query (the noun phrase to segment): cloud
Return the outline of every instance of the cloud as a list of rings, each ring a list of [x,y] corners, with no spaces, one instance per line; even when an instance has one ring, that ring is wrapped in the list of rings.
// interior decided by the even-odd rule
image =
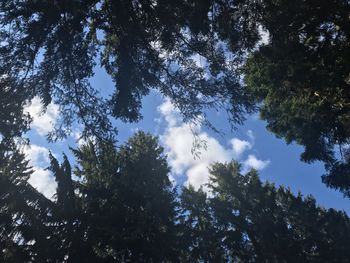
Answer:
[[[249,142],[245,140],[241,140],[237,138],[232,138],[230,142],[231,142],[233,148],[234,156],[234,157],[238,157],[237,158],[241,156],[243,152],[247,151],[245,150],[250,150],[252,148],[252,144]]]
[[[187,170],[187,176],[188,178],[186,182],[185,183],[186,186],[191,185],[195,187],[197,190],[200,186],[204,186],[204,189],[206,189],[205,184],[209,183],[208,182],[209,176],[208,168],[210,164],[211,163],[203,162],[199,162],[199,163],[193,166]]]
[[[52,199],[54,195],[56,192],[56,187],[57,185],[54,179],[50,174],[49,171],[42,169],[43,168],[34,167],[35,170],[28,181],[30,184],[40,192],[46,196],[47,198]]]
[[[31,102],[24,110],[24,112],[28,112],[33,118],[33,122],[31,124],[31,128],[35,130],[39,135],[46,135],[51,131],[52,131],[54,126],[56,123],[59,116],[59,109],[58,105],[51,103],[48,105],[45,112],[43,112],[43,109],[41,101],[39,97],[34,97]]]
[[[197,138],[194,137],[192,129],[189,124],[182,124],[179,126],[168,128],[165,134],[161,136],[161,140],[165,146],[167,152],[169,164],[176,175],[182,175],[185,173],[187,177],[186,185],[191,184],[196,188],[203,184],[208,182],[209,173],[207,168],[211,165],[210,164],[217,161],[222,162],[227,162],[231,160],[232,156],[230,149],[226,149],[215,139],[204,132],[199,133]],[[207,142],[206,143],[206,149],[201,149],[200,156],[196,158],[191,152],[195,139]]]
[[[32,186],[42,193],[48,198],[52,198],[56,191],[56,187],[57,185],[54,179],[46,169],[49,165],[49,151],[44,147],[33,144],[25,147],[23,151],[29,161],[29,165],[32,166],[33,173],[28,181]]]
[[[261,40],[260,38],[260,41],[258,43],[259,47],[261,45],[267,45],[269,42],[270,36],[269,32],[262,28],[261,24],[258,28]]]
[[[173,105],[169,99],[166,99],[157,109],[158,111],[166,121],[168,126],[171,127],[176,126],[179,122],[179,110]]]
[[[252,155],[249,155],[247,159],[243,162],[243,170],[247,171],[248,170],[251,168],[253,168],[257,170],[262,170],[267,167],[270,163],[270,160],[267,160],[265,161],[257,159],[256,156],[251,154]]]
[[[246,134],[250,139],[253,145],[255,142],[255,137],[252,130],[248,130]]]
[[[50,165],[49,164],[49,157],[48,159],[49,152],[47,149],[47,148],[33,144],[29,145],[24,148],[24,152],[27,157],[29,161],[29,165],[34,166],[38,166],[42,167]]]
[[[167,124],[163,134],[160,135],[160,139],[166,150],[170,167],[171,166],[173,174],[178,176],[187,175],[186,185],[192,184],[197,189],[202,185],[208,183],[209,177],[208,167],[213,163],[218,162],[229,162],[233,159],[239,160],[245,152],[252,149],[255,139],[252,131],[250,129],[247,133],[248,140],[244,140],[237,138],[232,138],[227,145],[223,145],[216,139],[203,130],[200,123],[193,125],[182,122],[180,117],[179,112],[169,100],[165,100],[163,104],[158,107],[158,111]],[[270,161],[259,160],[252,153],[243,164],[245,169],[249,167],[260,170],[266,167]],[[199,158],[194,156],[191,151],[196,140],[206,142],[206,149],[202,148],[200,154]]]

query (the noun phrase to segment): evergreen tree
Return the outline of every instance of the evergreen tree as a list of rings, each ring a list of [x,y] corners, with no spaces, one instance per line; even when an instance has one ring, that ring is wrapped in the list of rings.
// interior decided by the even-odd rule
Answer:
[[[349,102],[350,42],[349,1],[340,0],[322,1],[285,0],[239,1],[180,1],[68,0],[59,1],[15,0],[0,2],[0,128],[0,262],[106,262],[125,261],[150,262],[176,261],[199,262],[227,261],[248,262],[347,262],[350,256],[346,246],[349,239],[349,218],[342,212],[317,207],[312,197],[295,196],[288,190],[261,183],[255,171],[242,175],[237,164],[215,164],[211,170],[210,194],[190,188],[182,191],[179,211],[175,192],[167,176],[170,171],[162,149],[155,138],[143,133],[138,134],[117,151],[110,141],[114,134],[109,115],[127,121],[140,120],[141,99],[154,88],[169,98],[180,110],[186,121],[195,121],[209,107],[226,107],[232,123],[240,123],[247,112],[252,112],[259,104],[262,118],[268,122],[268,128],[278,136],[305,146],[302,160],[309,162],[319,160],[324,162],[328,172],[323,177],[324,182],[350,196]],[[34,96],[39,96],[45,108],[52,100],[60,105],[63,116],[62,122],[48,138],[64,137],[77,116],[85,128],[83,135],[97,137],[97,143],[90,142],[74,152],[79,165],[73,173],[81,179],[73,181],[70,165],[65,155],[62,165],[51,155],[51,170],[57,181],[57,195],[54,201],[48,200],[27,183],[32,171],[14,143],[28,128],[31,118],[22,109]],[[116,85],[113,95],[106,99],[89,82],[98,61]],[[259,44],[259,28],[269,33],[268,43]]]
[[[23,112],[23,108],[25,104],[27,94],[24,92],[14,84],[15,79],[7,75],[0,70],[0,133],[1,145],[10,144],[13,138],[17,137],[21,137],[23,132],[26,132],[29,128],[29,124],[31,120],[29,115]]]
[[[52,100],[60,105],[63,117],[53,133],[48,134],[50,139],[64,137],[72,124],[78,119],[84,126],[83,136],[91,136],[108,140],[114,137],[116,131],[110,121],[110,115],[125,121],[136,121],[140,119],[141,99],[154,88],[171,100],[180,110],[186,122],[203,120],[210,126],[205,114],[207,108],[223,108],[227,110],[231,124],[242,123],[245,114],[254,111],[259,104],[262,118],[268,122],[268,128],[288,142],[294,141],[306,147],[301,159],[307,162],[318,160],[325,162],[327,172],[322,179],[328,186],[336,188],[348,196],[350,187],[349,162],[349,42],[350,26],[348,17],[350,6],[346,0],[314,1],[261,0],[257,1],[181,0],[177,1],[159,0],[155,1],[145,0],[128,1],[122,0],[54,1],[17,0],[0,2],[0,35],[3,40],[0,49],[0,86],[7,87],[4,95],[15,94],[19,100],[13,104],[12,123],[1,122],[1,129],[11,128],[11,133],[24,129],[28,123],[28,117],[22,114],[23,104],[36,96],[40,97],[45,108]],[[98,62],[115,83],[115,90],[109,97],[103,96],[89,83]],[[270,36],[267,44],[259,43],[262,30]],[[242,72],[246,76],[243,84]]]
[[[289,143],[294,141],[306,147],[301,157],[302,161],[311,162],[317,160],[324,162],[328,173],[321,178],[328,186],[338,189],[348,196],[350,195],[349,153],[350,125],[350,80],[349,76],[350,68],[350,24],[348,16],[350,11],[350,2],[341,0],[321,1],[267,1],[261,1],[258,22],[269,35],[269,42],[256,50],[250,57],[245,67],[245,81],[248,88],[262,105],[260,112],[262,118],[268,122],[267,127],[279,137],[283,137]]]
[[[135,121],[140,119],[141,99],[153,89],[157,89],[179,107],[186,120],[195,120],[209,107],[225,107],[233,123],[242,122],[245,112],[249,112],[254,108],[249,97],[240,84],[241,78],[238,69],[241,63],[241,56],[247,50],[252,49],[259,38],[257,27],[250,21],[254,15],[249,10],[254,8],[255,4],[248,5],[243,1],[210,1],[204,0],[156,1],[142,0],[132,1],[118,0],[58,1],[17,0],[0,2],[0,33],[3,43],[0,50],[1,72],[15,77],[14,85],[27,92],[29,99],[36,95],[40,97],[45,107],[53,100],[60,105],[63,119],[55,134],[51,134],[51,139],[65,135],[66,128],[78,117],[85,127],[84,135],[91,135],[102,138],[108,138],[113,128],[108,118],[111,115],[126,121]],[[117,86],[111,98],[106,99],[97,92],[98,87],[92,87],[89,81],[93,74],[93,69],[98,61]],[[231,55],[225,56],[228,51]]]
[[[346,214],[332,209],[327,210],[317,206],[314,199],[310,196],[303,198],[300,193],[296,196],[288,189],[282,187],[276,188],[273,184],[261,182],[256,172],[252,170],[243,176],[240,172],[240,166],[237,162],[223,164],[218,162],[210,168],[211,177],[208,186],[210,194],[205,194],[201,188],[197,192],[191,187],[184,189],[181,195],[182,217],[181,223],[184,230],[182,235],[184,239],[183,244],[184,248],[182,262],[348,262],[349,252],[347,248],[347,241],[350,237],[350,221]]]
[[[60,241],[56,249],[55,255],[52,255],[52,260],[56,260],[58,262],[65,262],[69,263],[80,262],[93,262],[98,259],[95,257],[86,241],[85,235],[86,231],[86,223],[82,211],[81,203],[75,193],[76,185],[72,178],[71,167],[66,155],[63,155],[63,163],[60,165],[56,158],[50,153],[50,166],[49,168],[53,174],[57,183],[55,199],[55,204],[51,219],[54,223],[55,227],[52,233],[52,235],[56,236]]]
[[[180,238],[182,251],[181,258],[181,262],[227,262],[228,260],[227,252],[221,244],[222,233],[220,231],[216,226],[216,224],[211,207],[208,201],[207,195],[201,188],[196,192],[191,185],[189,188],[183,188],[181,195],[181,214],[180,219],[181,233]]]
[[[46,260],[51,258],[52,248],[57,246],[57,241],[51,234],[54,230],[52,226],[48,224],[50,215],[53,210],[53,204],[31,186],[27,181],[32,172],[28,165],[28,161],[24,161],[24,155],[17,150],[12,151],[0,149],[0,249],[0,262],[53,262]]]
[[[31,172],[22,154],[15,152],[1,155],[0,192],[0,261],[5,262],[190,262],[346,262],[350,256],[347,245],[350,235],[350,220],[344,212],[318,207],[312,197],[295,196],[289,189],[277,188],[271,183],[262,183],[254,169],[243,176],[238,163],[214,164],[210,170],[211,176],[207,194],[201,187],[198,191],[192,187],[184,188],[179,196],[168,179],[169,170],[163,150],[158,144],[157,139],[141,131],[116,150],[113,144],[104,142],[90,142],[73,151],[77,161],[73,175],[66,155],[61,164],[52,155],[50,168],[57,182],[56,198],[51,202],[26,183]]]
[[[91,142],[74,152],[79,164],[76,175],[82,178],[79,188],[81,194],[84,217],[87,221],[86,223],[87,229],[86,236],[97,256],[109,262],[121,261],[144,262],[159,262],[176,259],[177,253],[175,243],[176,228],[175,224],[176,214],[176,196],[168,177],[169,169],[162,149],[155,138],[147,134],[140,132],[130,139],[127,144],[121,147],[118,152],[111,144],[99,143],[95,145]]]
[[[243,176],[239,171],[240,167],[237,163],[222,164],[218,163],[211,168],[211,180],[209,185],[212,195],[209,201],[214,212],[215,226],[221,233],[222,245],[229,254],[233,260],[239,260],[244,262],[346,262],[349,257],[346,241],[350,238],[350,221],[344,212],[337,212],[332,209],[327,210],[316,206],[315,201],[311,196],[303,198],[300,194],[296,196],[289,190],[282,188],[276,189],[273,184],[266,183],[262,184],[254,169]],[[335,220],[329,220],[330,217],[338,218]]]

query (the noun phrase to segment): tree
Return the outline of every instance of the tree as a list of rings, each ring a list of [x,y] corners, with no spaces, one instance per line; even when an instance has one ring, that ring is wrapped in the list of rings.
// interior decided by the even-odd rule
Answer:
[[[23,108],[25,104],[27,94],[18,88],[13,86],[12,83],[14,80],[13,78],[0,71],[0,134],[0,138],[1,150],[9,149],[7,150],[13,149],[13,139],[15,138],[19,139],[24,132],[28,131],[31,119],[29,115],[23,112]]]
[[[220,163],[215,164],[210,168],[211,177],[209,185],[210,195],[206,196],[201,190],[196,192],[192,188],[183,191],[185,223],[190,229],[191,237],[189,250],[195,258],[194,262],[211,262],[214,258],[208,258],[207,255],[218,255],[222,257],[221,261],[250,262],[345,262],[350,258],[346,240],[350,238],[350,221],[344,212],[339,212],[332,209],[327,210],[316,206],[315,201],[311,196],[303,198],[300,193],[296,196],[288,189],[281,187],[277,189],[272,183],[262,183],[254,169],[243,176],[240,172],[240,165],[233,162],[224,164]],[[194,197],[188,200],[188,196]],[[206,244],[214,244],[207,247]]]
[[[169,170],[162,147],[158,145],[157,139],[140,131],[132,137],[128,142],[117,151],[113,145],[101,142],[95,145],[91,142],[74,152],[78,162],[78,167],[75,174],[81,178],[78,188],[84,221],[86,229],[84,234],[86,243],[91,245],[90,249],[101,262],[129,261],[138,262],[149,262],[176,261],[177,256],[176,241],[176,195],[168,177]]]
[[[50,170],[56,179],[57,185],[55,198],[51,201],[47,199],[28,184],[27,180],[31,174],[23,155],[18,153],[2,157],[10,159],[2,162],[0,194],[1,198],[0,207],[0,244],[2,248],[0,252],[0,259],[5,262],[106,262],[127,261],[148,262],[177,261],[178,253],[176,237],[177,233],[176,219],[177,209],[176,193],[168,177],[169,169],[162,149],[158,144],[157,139],[147,134],[139,132],[117,151],[114,145],[103,142],[95,143],[91,142],[74,151],[77,161],[77,166],[73,173],[81,179],[73,180],[70,164],[64,154],[62,164],[50,153]]]
[[[51,164],[49,168],[58,183],[54,200],[47,199],[28,184],[27,180],[31,173],[23,156],[18,152],[0,156],[1,165],[0,176],[0,246],[0,261],[7,262],[135,262],[290,262],[347,262],[350,255],[347,246],[350,235],[350,220],[344,212],[318,207],[312,197],[295,196],[289,189],[277,188],[268,182],[262,183],[254,169],[243,176],[240,172],[240,165],[234,162],[225,164],[219,163],[213,165],[210,170],[211,178],[205,193],[203,189],[185,188],[179,194],[168,179],[169,170],[163,150],[153,136],[140,132],[117,149],[112,143],[90,141],[73,152],[76,158],[76,166],[73,170],[64,155],[60,164],[54,156],[50,155]]]
[[[162,152],[155,139],[140,133],[119,150],[108,144],[114,137],[110,116],[127,121],[140,120],[141,99],[154,88],[169,98],[181,111],[186,121],[198,121],[208,107],[226,107],[232,123],[241,123],[245,113],[254,111],[256,103],[261,106],[261,116],[276,135],[305,146],[302,159],[308,162],[319,160],[325,163],[328,173],[322,177],[324,182],[350,196],[349,103],[349,17],[350,5],[345,0],[292,2],[283,0],[247,1],[181,1],[67,0],[0,1],[0,33],[2,40],[0,47],[0,212],[0,244],[7,248],[0,251],[0,259],[8,262],[77,261],[81,247],[88,252],[82,261],[110,262],[115,260],[152,261],[178,260],[178,254],[185,261],[218,261],[222,260],[276,262],[295,260],[304,261],[346,261],[349,256],[344,245],[349,237],[349,221],[344,213],[318,208],[313,199],[294,195],[288,190],[261,183],[254,170],[242,177],[236,164],[216,164],[212,169],[211,195],[190,188],[183,191],[181,200],[182,212],[180,219],[176,217],[176,195],[167,177],[169,170]],[[35,96],[39,96],[45,108],[52,100],[60,105],[64,118],[49,139],[64,137],[77,117],[84,125],[84,137],[94,136],[99,142],[89,144],[74,152],[81,165],[74,174],[81,176],[81,181],[72,181],[71,168],[65,156],[62,165],[51,155],[51,169],[58,183],[56,201],[47,200],[26,182],[31,173],[27,163],[15,147],[14,140],[28,130],[31,117],[23,113],[23,106]],[[89,83],[98,62],[115,82],[115,92],[104,97]],[[268,32],[269,40],[267,44],[259,44],[259,28]],[[174,249],[177,235],[181,236],[180,252]],[[53,255],[47,244],[60,250]],[[162,251],[156,250],[157,246],[165,247]]]
[[[51,201],[46,199],[43,195],[35,190],[27,181],[32,172],[28,165],[28,161],[24,161],[24,155],[17,150],[13,151],[0,149],[0,248],[0,262],[49,262],[45,260],[50,258],[52,252],[50,248],[56,247],[58,242],[51,234],[54,230],[52,225],[48,224],[50,215],[53,210],[53,205]]]
[[[221,240],[222,234],[218,228],[212,214],[212,210],[208,202],[207,194],[201,188],[196,192],[191,185],[189,188],[183,188],[181,195],[180,238],[182,251],[181,258],[181,262],[228,262],[227,251],[221,244]]]
[[[102,138],[110,138],[113,128],[108,117],[111,115],[126,121],[136,121],[140,119],[141,99],[153,89],[157,89],[178,107],[187,121],[198,121],[198,116],[208,107],[225,107],[233,123],[242,122],[245,112],[251,112],[254,108],[247,93],[240,85],[241,79],[238,69],[241,63],[242,53],[254,47],[259,35],[256,26],[249,21],[253,15],[249,10],[256,5],[248,6],[243,0],[233,4],[229,1],[151,1],[147,0],[129,1],[119,0],[57,1],[53,0],[43,1],[32,0],[28,1],[18,0],[14,1],[1,1],[0,6],[0,33],[2,40],[0,51],[1,72],[14,78],[11,86],[26,93],[28,100],[39,95],[45,107],[53,100],[60,105],[63,118],[55,133],[49,135],[51,139],[64,136],[76,117],[85,127],[84,135],[91,135]],[[116,89],[110,97],[106,98],[99,94],[96,87],[91,87],[89,80],[94,74],[94,68],[98,62],[103,67],[115,83]]]
[[[47,225],[49,215],[53,210],[53,205],[51,201],[46,199],[43,195],[35,190],[27,181],[33,172],[29,166],[27,161],[19,149],[19,144],[26,143],[21,136],[28,130],[31,119],[29,115],[23,112],[23,108],[26,102],[28,91],[24,91],[14,84],[16,78],[1,68],[0,73],[0,183],[0,262],[28,262],[32,261],[43,262],[51,252],[48,247],[55,247],[57,243],[55,239],[50,234],[53,228]]]
[[[337,0],[329,1],[292,1],[262,1],[258,22],[269,35],[269,41],[251,54],[245,66],[245,82],[247,87],[262,105],[260,111],[262,119],[267,121],[267,127],[279,137],[283,137],[289,143],[294,141],[306,147],[301,157],[302,161],[311,162],[317,160],[324,162],[328,173],[321,178],[330,187],[338,189],[346,195],[350,197],[349,153],[350,125],[350,81],[349,77],[350,67],[350,23],[348,17],[350,10],[350,5],[348,1]]]
[[[63,161],[61,165],[54,156],[50,153],[49,157],[50,161],[50,165],[49,169],[53,174],[57,183],[54,211],[51,216],[51,221],[54,222],[55,227],[51,235],[56,236],[60,241],[56,248],[56,253],[51,256],[50,260],[58,262],[64,262],[71,263],[79,261],[80,262],[96,262],[98,258],[94,254],[86,239],[86,221],[84,218],[82,206],[81,202],[75,192],[77,186],[76,185],[72,178],[71,166],[66,155],[63,155]],[[81,251],[85,251],[82,256]]]
[[[278,136],[305,146],[305,151],[301,158],[308,163],[317,160],[325,162],[327,173],[322,179],[328,186],[336,188],[348,196],[350,187],[349,140],[349,27],[348,15],[350,8],[347,0],[309,1],[299,0],[293,4],[287,0],[241,1],[202,0],[158,1],[143,0],[131,1],[119,0],[57,1],[17,0],[0,2],[0,33],[2,40],[0,51],[0,76],[8,78],[6,84],[12,92],[19,96],[20,102],[14,107],[16,119],[11,126],[15,125],[13,132],[27,127],[28,117],[21,115],[23,105],[35,96],[41,97],[44,107],[53,101],[59,104],[63,116],[55,131],[48,136],[52,140],[66,136],[75,121],[84,123],[83,137],[93,136],[106,140],[115,139],[116,130],[111,123],[111,116],[126,121],[138,121],[141,117],[140,112],[142,98],[153,89],[157,89],[180,109],[185,121],[203,121],[213,128],[205,117],[206,108],[223,108],[227,110],[231,124],[242,123],[246,113],[252,113],[260,104],[261,117],[268,122],[268,128]],[[89,83],[96,66],[101,66],[115,83],[115,90],[109,94],[104,88],[101,93]],[[263,30],[270,36],[267,44],[259,43]],[[5,129],[9,125],[0,123]]]

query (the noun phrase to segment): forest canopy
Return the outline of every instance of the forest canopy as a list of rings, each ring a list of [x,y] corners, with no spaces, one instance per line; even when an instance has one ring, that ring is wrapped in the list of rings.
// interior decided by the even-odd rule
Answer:
[[[350,255],[347,244],[350,236],[350,220],[344,212],[319,207],[311,196],[295,195],[288,189],[261,182],[255,170],[241,175],[239,163],[215,163],[210,169],[211,178],[208,186],[210,194],[192,187],[183,188],[181,192],[174,188],[168,178],[169,169],[163,149],[152,135],[139,132],[118,150],[114,146],[103,144],[94,145],[91,141],[74,150],[77,166],[72,169],[66,156],[61,164],[51,155],[51,171],[58,183],[54,200],[45,198],[42,194],[29,186],[27,180],[30,173],[21,154],[7,161],[9,165],[1,168],[1,189],[0,258],[1,262],[221,262],[346,262]],[[23,173],[18,173],[18,166],[22,168]]]
[[[197,190],[192,187],[175,188],[169,179],[170,168],[164,151],[155,137],[140,131],[125,144],[118,144],[118,130],[113,121],[140,122],[143,98],[154,91],[170,101],[179,111],[186,123],[203,123],[216,132],[220,128],[212,125],[207,115],[209,108],[227,112],[227,121],[233,128],[242,123],[249,114],[258,113],[271,132],[288,143],[295,142],[305,148],[300,159],[307,163],[322,161],[326,171],[321,181],[350,198],[350,2],[346,0],[176,0],[5,0],[0,3],[0,262],[305,262],[347,262],[350,255],[346,245],[349,239],[349,219],[344,212],[318,207],[313,197],[292,194],[291,190],[261,181],[254,169],[242,175],[238,162],[216,163],[209,168],[211,176],[208,184]],[[18,147],[29,140],[25,137],[33,118],[23,110],[34,98],[40,99],[43,110],[51,103],[58,105],[61,119],[47,137],[50,142],[66,138],[77,124],[83,127],[82,137],[86,143],[73,150],[73,161],[64,154],[61,159],[51,153],[49,171],[57,182],[56,195],[50,199],[38,192],[28,181],[34,170]],[[114,87],[91,85],[97,69],[103,70],[113,82]]]
[[[5,99],[7,103],[2,103],[1,135],[5,137],[19,135],[28,128],[30,117],[22,114],[22,107],[37,95],[41,99],[44,107],[53,101],[59,105],[62,118],[55,131],[49,134],[49,139],[53,140],[67,136],[75,122],[83,123],[85,137],[93,136],[104,140],[115,139],[117,128],[112,125],[111,117],[127,121],[138,121],[141,117],[142,98],[153,90],[157,90],[179,108],[186,122],[202,121],[215,130],[206,117],[206,109],[226,109],[229,121],[233,126],[243,122],[247,114],[259,110],[262,119],[267,121],[267,128],[288,142],[296,142],[306,148],[300,159],[306,162],[323,161],[328,172],[322,178],[326,184],[348,195],[350,184],[348,149],[349,139],[349,74],[350,70],[349,21],[350,3],[344,0],[320,1],[288,0],[234,1],[211,0],[151,1],[147,0],[127,1],[92,0],[86,1],[16,0],[0,2],[0,33],[2,41],[0,51],[1,99]],[[114,92],[105,87],[93,87],[90,82],[97,66],[103,68],[115,84]]]

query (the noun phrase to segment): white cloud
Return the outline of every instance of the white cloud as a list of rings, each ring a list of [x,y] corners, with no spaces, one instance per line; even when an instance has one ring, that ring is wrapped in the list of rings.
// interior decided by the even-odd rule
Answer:
[[[29,112],[29,114],[33,117],[33,121],[31,124],[31,128],[32,128],[37,131],[38,135],[47,135],[51,130],[52,132],[53,128],[57,121],[59,114],[59,109],[58,105],[51,103],[48,105],[45,112],[43,112],[43,109],[41,101],[39,97],[34,97],[31,102],[24,110],[24,112]]]
[[[29,165],[34,166],[39,166],[41,167],[48,166],[49,162],[49,156],[48,158],[49,153],[48,149],[44,147],[33,144],[30,145],[25,147],[24,150],[24,154],[25,154],[29,161]]]
[[[163,103],[157,108],[160,113],[165,119],[168,125],[168,126],[172,127],[178,124],[179,122],[179,110],[173,105],[169,99],[166,99],[164,103]]]
[[[195,165],[188,169],[187,174],[188,179],[185,184],[186,186],[191,185],[195,187],[197,189],[202,185],[206,186],[205,185],[207,182],[208,184],[209,174],[208,169],[209,163],[204,162],[200,162],[196,165]],[[203,188],[206,189],[206,187]]]
[[[230,149],[226,149],[214,138],[209,136],[207,133],[203,132],[199,133],[197,139],[206,141],[206,150],[201,148],[200,156],[196,158],[191,152],[195,138],[189,124],[183,124],[176,127],[169,127],[164,135],[160,137],[165,146],[167,151],[169,163],[174,173],[178,175],[186,174],[188,178],[185,184],[191,184],[196,188],[203,184],[208,182],[208,178],[209,174],[207,169],[211,163],[218,161],[221,162],[227,162],[231,160],[232,156]]]
[[[250,150],[252,148],[252,144],[249,142],[245,140],[241,140],[237,138],[234,138],[229,141],[231,142],[233,149],[234,157],[239,158],[242,154],[244,152],[247,150]]]
[[[245,152],[252,149],[255,139],[252,131],[250,129],[247,133],[249,141],[236,138],[232,138],[227,146],[223,145],[215,138],[203,131],[200,124],[194,125],[181,122],[179,116],[179,112],[169,100],[165,100],[165,102],[158,107],[158,111],[166,122],[167,126],[164,133],[160,137],[161,141],[164,145],[168,156],[168,161],[174,175],[187,175],[187,180],[184,185],[192,184],[197,189],[202,185],[208,183],[209,177],[208,167],[215,162],[229,162],[233,159],[239,160]],[[258,160],[255,156],[249,155],[248,159],[244,162],[244,167],[252,167],[256,169],[263,169],[268,165],[269,161]],[[191,152],[195,138],[193,130],[197,133],[197,140],[206,141],[206,149],[202,149],[198,159]]]
[[[259,30],[260,38],[261,38],[258,44],[259,46],[262,45],[267,45],[269,42],[270,35],[269,32],[264,29],[263,28],[261,25],[259,25],[258,30]]]
[[[23,151],[29,161],[29,165],[32,166],[33,173],[28,181],[32,186],[49,198],[52,198],[55,193],[56,189],[56,183],[54,179],[46,169],[49,165],[49,151],[44,147],[33,144],[29,145],[31,146],[26,146]]]
[[[47,198],[52,199],[54,194],[56,193],[56,185],[57,185],[54,179],[50,174],[49,171],[43,169],[38,167],[34,167],[34,173],[33,173],[28,181],[30,184],[40,192],[46,196]]]
[[[267,160],[265,161],[257,159],[258,158],[254,155],[249,155],[247,159],[243,162],[243,170],[247,171],[248,170],[251,168],[253,168],[257,170],[262,170],[267,167],[270,163],[270,160]]]
[[[255,142],[255,137],[252,130],[248,130],[246,134],[250,139],[252,144],[256,143]]]

